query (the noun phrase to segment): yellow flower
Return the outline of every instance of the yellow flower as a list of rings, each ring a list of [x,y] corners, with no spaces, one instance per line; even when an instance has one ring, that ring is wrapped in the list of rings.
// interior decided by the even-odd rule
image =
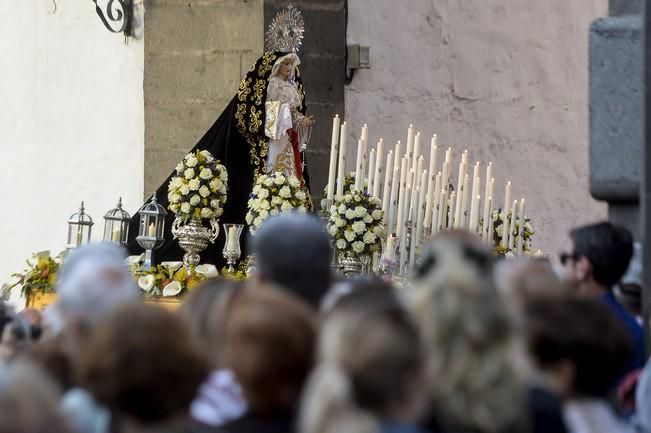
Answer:
[[[54,286],[56,284],[57,278],[57,273],[55,272],[53,272],[49,274],[48,279],[48,283],[52,286]]]

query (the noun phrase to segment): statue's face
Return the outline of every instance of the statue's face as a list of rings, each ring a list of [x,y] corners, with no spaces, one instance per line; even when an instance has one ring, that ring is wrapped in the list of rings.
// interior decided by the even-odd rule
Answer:
[[[282,79],[287,80],[288,80],[292,73],[292,61],[289,59],[285,59],[281,64],[279,71],[279,75]]]

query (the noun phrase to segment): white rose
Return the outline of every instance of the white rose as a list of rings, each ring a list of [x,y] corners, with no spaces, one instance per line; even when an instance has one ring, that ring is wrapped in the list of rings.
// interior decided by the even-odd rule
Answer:
[[[382,236],[384,233],[384,227],[383,225],[379,225],[375,227],[374,227],[372,231],[376,236]]]
[[[365,247],[365,245],[364,243],[360,241],[357,241],[352,243],[352,248],[354,252],[358,253],[358,254],[363,252]]]
[[[219,179],[218,178],[214,178],[210,181],[209,185],[210,187],[213,191],[217,191],[224,186],[223,182]]]
[[[338,229],[336,225],[329,225],[328,230],[328,231],[331,236],[335,236],[338,231]]]
[[[269,201],[264,199],[259,201],[259,208],[262,210],[267,210],[271,208]]]
[[[201,209],[201,217],[204,218],[211,218],[213,215],[213,211],[209,208],[204,207],[204,208]]]
[[[253,216],[251,212],[248,212],[245,217],[245,220],[248,225],[251,225],[253,221]]]
[[[270,214],[271,215],[277,215],[279,214],[279,210],[277,209],[271,209]]]
[[[192,179],[195,175],[194,169],[190,168],[189,168],[184,171],[184,175],[186,179]]]
[[[196,206],[201,200],[199,196],[195,194],[190,199],[190,204],[194,206]]]
[[[335,221],[335,225],[338,227],[342,227],[346,225],[346,221],[344,219],[340,218],[336,218]]]
[[[283,198],[290,198],[291,196],[291,191],[289,187],[287,186],[283,186],[279,191],[279,196]]]
[[[372,244],[376,242],[377,236],[371,232],[370,231],[364,234],[363,241],[367,244]]]
[[[280,174],[281,175],[276,176],[274,180],[274,183],[277,185],[281,185],[285,183],[286,181],[286,179],[284,175]]]
[[[220,201],[216,199],[214,199],[210,201],[210,206],[213,208],[219,208],[220,206]]]
[[[351,203],[352,201],[352,197],[349,195],[345,195],[344,198],[344,202],[347,203]]]
[[[358,221],[352,224],[352,229],[354,233],[361,234],[366,229],[366,225],[365,223],[361,221]]]
[[[373,219],[371,215],[367,214],[363,216],[363,219],[364,223],[369,224],[373,222]]]
[[[214,176],[209,168],[204,168],[200,171],[199,176],[200,178],[205,180],[210,179]]]
[[[188,186],[190,190],[194,191],[198,190],[201,184],[200,183],[199,179],[193,178],[188,182]]]
[[[180,194],[174,193],[169,193],[168,196],[168,200],[171,204],[173,203],[177,203],[179,202],[181,197]]]
[[[348,209],[345,214],[346,218],[349,220],[351,220],[355,218],[355,211],[352,209]]]
[[[260,188],[258,193],[258,197],[262,199],[266,198],[269,196],[269,192],[268,190],[264,188]]]
[[[219,174],[219,178],[222,182],[226,183],[228,179],[228,175],[225,169],[222,169]]]
[[[342,205],[339,205],[338,210],[339,214],[345,215],[347,209],[345,205],[344,204],[340,204]]]
[[[282,203],[281,208],[282,211],[285,212],[289,211],[293,209],[293,206],[288,202],[286,201]]]
[[[266,178],[262,183],[264,186],[271,187],[273,184],[273,180],[270,178]]]
[[[298,191],[295,195],[296,198],[302,201],[306,199],[306,195],[305,192],[301,191]]]
[[[347,229],[344,233],[344,237],[350,242],[352,242],[355,238],[355,234],[349,229]]]
[[[261,225],[263,220],[259,217],[256,217],[253,222],[253,225],[257,227]]]
[[[183,181],[181,177],[174,177],[171,182],[172,187],[176,188],[177,190],[183,183]]]
[[[304,206],[302,205],[297,208],[297,209],[299,213],[305,213],[307,212],[307,208]]]
[[[497,235],[501,238],[503,235],[504,230],[503,229],[504,224],[497,225],[494,229]]]
[[[341,250],[345,249],[347,245],[347,242],[343,239],[338,239],[336,242],[336,247]]]
[[[383,212],[380,210],[377,209],[372,212],[372,218],[376,220],[381,220],[383,216]]]
[[[195,167],[198,162],[198,159],[194,156],[192,156],[186,160],[186,165],[189,167]]]
[[[296,188],[300,186],[300,182],[296,177],[292,176],[290,176],[288,182],[291,187],[292,187]]]
[[[269,214],[268,210],[262,209],[259,214],[261,218],[265,219],[266,218],[270,215]]]
[[[180,186],[179,191],[182,195],[188,195],[190,190],[187,184],[184,184]]]
[[[184,213],[189,213],[191,208],[190,204],[186,202],[181,205],[181,212]]]
[[[184,168],[184,167],[183,163],[178,163],[175,169],[177,173],[177,174],[181,174],[183,172]]]
[[[210,162],[214,161],[214,159],[210,152],[207,150],[203,150],[199,153],[209,162]]]
[[[280,205],[281,205],[283,201],[280,197],[276,196],[275,196],[271,198],[271,204],[275,206]]]
[[[210,191],[209,188],[204,185],[199,189],[199,194],[203,197],[207,197],[210,195]]]
[[[138,285],[142,290],[147,292],[151,290],[154,286],[155,282],[155,279],[153,275],[145,275],[147,276],[143,276],[138,279]]]
[[[355,213],[357,217],[362,217],[367,214],[367,209],[361,206],[357,206],[355,209]]]

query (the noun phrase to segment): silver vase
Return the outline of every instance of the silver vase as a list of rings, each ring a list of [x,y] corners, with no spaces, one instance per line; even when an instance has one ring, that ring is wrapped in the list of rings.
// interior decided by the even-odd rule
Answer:
[[[339,264],[339,270],[342,272],[344,276],[349,277],[361,274],[366,271],[369,261],[369,256],[365,255],[359,255],[348,253],[342,253],[337,256],[338,266]]]
[[[198,265],[200,261],[200,257],[199,253],[203,251],[212,243],[213,243],[219,234],[219,227],[218,220],[214,219],[210,219],[210,228],[203,226],[201,222],[193,219],[186,223],[183,223],[182,219],[178,217],[174,221],[172,227],[172,232],[174,239],[179,239],[179,245],[186,253],[183,258],[184,266],[189,270]]]

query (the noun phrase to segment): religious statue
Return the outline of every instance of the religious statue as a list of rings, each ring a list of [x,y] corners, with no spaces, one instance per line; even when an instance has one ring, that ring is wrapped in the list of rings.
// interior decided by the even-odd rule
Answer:
[[[307,141],[299,133],[308,131],[314,122],[313,116],[306,116],[305,97],[299,67],[300,61],[296,53],[302,42],[304,27],[302,16],[296,8],[291,5],[284,9],[274,18],[266,34],[266,51],[256,62],[241,81],[238,91],[219,117],[191,151],[208,150],[226,167],[228,174],[228,196],[220,222],[244,224],[248,200],[255,181],[259,175],[275,171],[298,177],[309,196],[309,178],[301,144]],[[181,260],[183,253],[170,232],[173,215],[169,214],[170,221],[166,224],[165,243],[158,249],[154,258],[155,262]],[[204,262],[222,265],[221,251],[223,241],[221,237],[202,254]],[[131,220],[129,250],[133,254],[139,254],[141,249],[135,241],[139,222],[137,214]],[[168,204],[167,188],[173,173],[157,188],[155,194],[158,202],[166,208]]]

